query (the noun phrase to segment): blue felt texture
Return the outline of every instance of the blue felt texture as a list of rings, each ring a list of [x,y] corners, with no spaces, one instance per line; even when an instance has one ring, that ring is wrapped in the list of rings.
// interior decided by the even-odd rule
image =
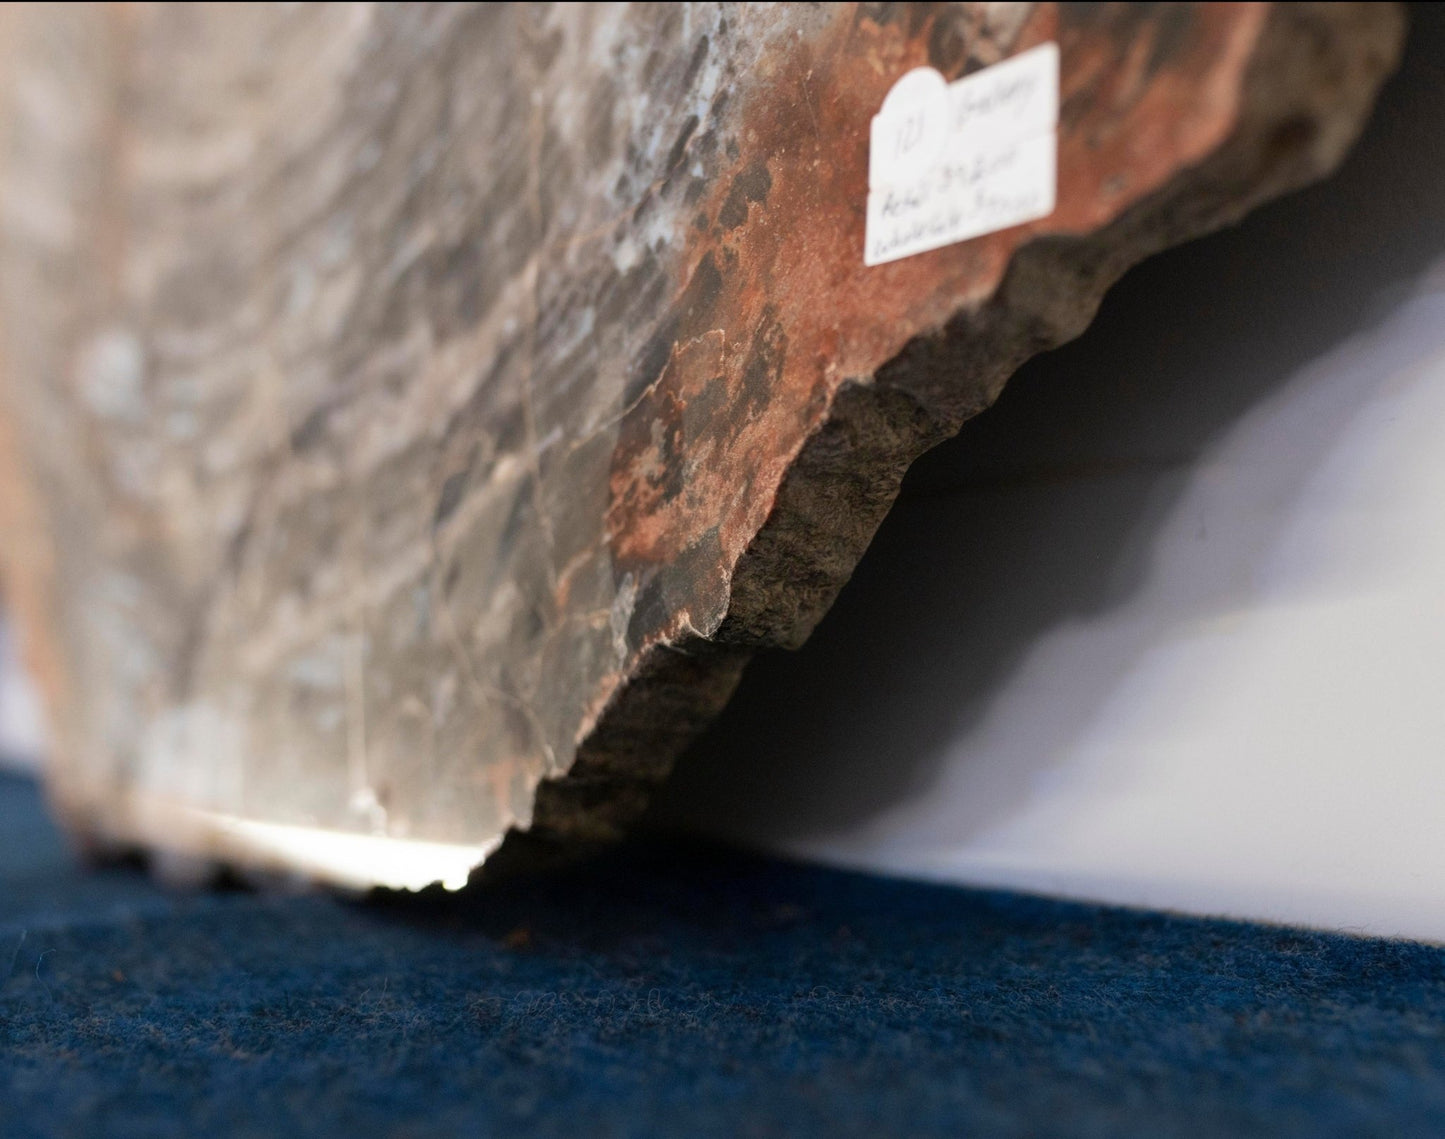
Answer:
[[[0,778],[0,1136],[126,1136],[819,1135],[1401,1135],[1445,1132],[1445,949],[1072,904],[1013,895],[919,885],[718,853],[635,846],[581,868],[462,896],[359,901],[237,892],[169,895],[132,870],[81,871],[67,860],[28,783]]]

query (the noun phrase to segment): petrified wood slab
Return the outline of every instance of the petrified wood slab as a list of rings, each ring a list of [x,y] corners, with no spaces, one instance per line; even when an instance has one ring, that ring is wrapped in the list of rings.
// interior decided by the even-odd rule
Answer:
[[[1398,48],[1399,12],[1375,5],[906,4],[887,6],[414,6],[41,8],[6,12],[3,38],[3,413],[0,417],[4,570],[55,725],[52,792],[77,830],[92,837],[299,870],[351,885],[458,883],[512,832],[576,839],[614,834],[691,734],[719,708],[755,647],[802,642],[850,573],[914,457],[988,404],[1024,358],[1081,332],[1107,285],[1134,261],[1331,170],[1359,129]],[[1056,200],[1042,218],[871,268],[863,260],[871,121],[900,75],[930,65],[950,81],[1049,42],[1059,46]]]

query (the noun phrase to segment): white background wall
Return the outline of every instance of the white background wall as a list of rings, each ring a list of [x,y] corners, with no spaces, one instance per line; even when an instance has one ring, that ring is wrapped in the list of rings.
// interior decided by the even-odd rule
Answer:
[[[0,770],[32,770],[37,766],[43,746],[43,729],[38,697],[24,672],[18,656],[18,646],[4,622],[0,619]]]
[[[1236,229],[1158,258],[1124,280],[1084,339],[1027,367],[996,407],[923,461],[839,605],[803,652],[759,660],[723,721],[683,764],[660,818],[807,857],[891,872],[1193,911],[1445,939],[1445,40],[1437,13],[1417,13],[1410,56],[1348,167],[1331,182],[1268,208]]]

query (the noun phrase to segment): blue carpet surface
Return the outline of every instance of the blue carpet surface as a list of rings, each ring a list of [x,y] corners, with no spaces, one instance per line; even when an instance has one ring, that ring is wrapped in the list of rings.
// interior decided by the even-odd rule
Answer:
[[[888,881],[720,853],[637,846],[568,872],[452,897],[397,897],[366,901],[224,892],[170,895],[133,870],[82,871],[69,861],[30,784],[0,776],[0,1136],[411,1135],[1398,1135],[1445,1132],[1445,949]]]

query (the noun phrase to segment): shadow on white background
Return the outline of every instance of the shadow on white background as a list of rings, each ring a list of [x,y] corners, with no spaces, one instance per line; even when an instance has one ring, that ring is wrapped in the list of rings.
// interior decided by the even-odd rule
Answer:
[[[761,657],[719,725],[686,757],[657,814],[661,821],[830,862],[919,876],[1201,912],[1445,940],[1445,38],[1438,13],[1417,14],[1410,54],[1357,151],[1337,178],[1260,212],[1238,228],[1150,261],[1119,284],[1085,338],[1026,367],[995,407],[922,462],[839,604],[801,654]]]

